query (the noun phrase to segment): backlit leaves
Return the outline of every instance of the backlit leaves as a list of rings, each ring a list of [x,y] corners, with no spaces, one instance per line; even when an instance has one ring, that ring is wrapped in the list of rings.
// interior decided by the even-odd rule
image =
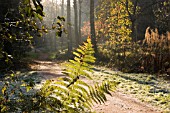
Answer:
[[[57,99],[57,101],[56,105],[53,105],[56,111],[67,112],[81,112],[85,111],[90,110],[93,104],[93,102],[102,103],[106,101],[107,100],[105,94],[106,93],[111,95],[110,90],[111,92],[114,87],[115,89],[116,84],[106,81],[100,84],[99,86],[98,82],[94,87],[89,85],[81,79],[81,77],[85,77],[87,79],[92,79],[91,75],[88,73],[93,71],[92,70],[93,66],[90,64],[95,62],[95,58],[93,57],[94,51],[92,47],[91,40],[92,39],[88,38],[87,41],[74,52],[72,53],[76,56],[73,60],[69,60],[69,61],[66,66],[66,70],[63,72],[68,76],[64,78],[59,78],[57,82],[49,82],[49,81],[42,87],[41,92],[45,97],[47,101],[50,97],[53,97]],[[57,105],[60,104],[60,106]]]

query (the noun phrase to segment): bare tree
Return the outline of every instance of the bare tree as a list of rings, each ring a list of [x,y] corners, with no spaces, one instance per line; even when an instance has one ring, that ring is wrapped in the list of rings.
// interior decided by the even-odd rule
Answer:
[[[75,36],[76,42],[76,46],[78,46],[80,42],[79,40],[78,29],[78,15],[77,10],[78,12],[77,8],[78,10],[77,5],[77,0],[75,0],[73,1],[74,7],[74,26]]]
[[[91,34],[91,38],[93,46],[95,52],[95,56],[97,53],[97,43],[96,39],[95,28],[94,15],[94,0],[90,0],[90,26]]]
[[[64,16],[64,0],[62,0],[61,4],[62,2],[61,7],[61,16]],[[61,38],[60,36],[61,46],[61,50],[63,50],[63,45],[64,39],[64,35],[63,32]]]
[[[64,16],[64,0],[62,0],[61,4],[62,2],[61,7],[61,16]]]
[[[82,16],[81,18],[82,14],[82,0],[78,0],[79,6],[79,27],[78,25],[79,29],[78,27],[79,39],[80,43],[82,41],[81,36],[81,26],[82,18],[81,20]]]
[[[70,57],[72,49],[72,43],[71,30],[71,24],[70,26],[71,22],[71,11],[70,0],[67,0],[67,27],[68,35],[67,33],[68,43],[68,56]]]

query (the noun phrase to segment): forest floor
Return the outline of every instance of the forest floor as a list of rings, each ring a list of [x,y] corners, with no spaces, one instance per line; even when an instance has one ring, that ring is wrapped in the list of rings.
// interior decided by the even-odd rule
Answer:
[[[163,113],[162,111],[166,112],[164,113],[169,113],[170,103],[168,100],[170,95],[168,87],[170,86],[169,82],[162,85],[161,86],[161,87],[156,84],[159,88],[155,88],[154,83],[150,82],[142,81],[142,76],[139,81],[136,77],[133,77],[130,75],[125,76],[119,72],[114,71],[104,68],[99,67],[95,67],[94,74],[93,72],[94,78],[94,79],[100,81],[108,79],[112,79],[120,82],[120,83],[115,92],[112,92],[112,96],[107,95],[107,102],[103,104],[95,104],[92,111],[96,111],[98,113]],[[62,70],[64,67],[59,63],[55,61],[50,61],[42,60],[42,59],[46,59],[41,57],[41,62],[40,60],[34,61],[37,63],[31,66],[33,70],[37,72],[38,74],[44,81],[48,79],[56,80],[59,77],[66,76],[62,74]],[[148,81],[151,79],[156,79],[151,77],[153,76],[149,76],[149,78],[147,77]],[[159,90],[163,89],[163,91],[162,92]],[[153,88],[154,92],[151,92]],[[89,84],[91,84],[90,81]]]

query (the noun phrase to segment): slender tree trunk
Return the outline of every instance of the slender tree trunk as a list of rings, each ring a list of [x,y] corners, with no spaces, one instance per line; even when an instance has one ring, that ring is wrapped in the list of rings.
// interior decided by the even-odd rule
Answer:
[[[61,16],[64,16],[64,0],[62,0],[61,11]]]
[[[56,45],[54,43],[53,31],[50,32],[51,40],[50,42],[51,49],[50,49],[52,51],[54,50],[54,45]],[[53,12],[53,8],[52,7],[53,7],[53,0],[52,0],[52,4],[51,4],[51,12],[50,13],[51,13],[51,21],[53,21],[54,18],[54,16],[52,12]],[[51,22],[52,23],[52,22]]]
[[[93,46],[95,53],[95,57],[97,53],[97,43],[96,39],[95,28],[94,15],[94,0],[90,0],[90,26],[91,34],[91,38]]]
[[[78,15],[77,10],[78,12],[77,7],[77,0],[75,0],[73,1],[74,5],[74,29],[75,33],[76,45],[78,47],[80,41],[79,41],[78,28]]]
[[[58,50],[57,49],[57,41],[56,37],[55,32],[53,32],[54,40],[54,51]],[[56,3],[54,1],[53,5],[55,3],[56,7],[55,8],[56,12],[55,10],[55,15],[53,16],[56,16],[52,19],[55,19],[57,16],[58,12],[58,8],[57,5],[58,7],[57,3],[58,5],[57,0],[56,1]]]
[[[72,48],[72,38],[71,35],[72,37],[71,32],[71,24],[70,26],[71,22],[71,11],[70,4],[70,0],[67,0],[67,28],[68,32],[67,36],[68,40],[68,56],[70,57],[71,56]]]
[[[64,38],[64,34],[62,32],[62,35],[60,39],[61,43],[61,50],[63,50],[63,46]],[[62,0],[61,11],[61,16],[64,16],[64,0]]]
[[[131,28],[132,32],[131,33],[132,40],[136,42],[135,33],[135,21],[131,20],[132,23]]]
[[[79,28],[77,29],[79,29],[78,33],[79,31],[79,36],[80,44],[82,42],[81,33],[81,23],[82,19],[81,21],[82,9],[82,5],[81,7],[82,3],[82,0],[77,1],[79,2]]]

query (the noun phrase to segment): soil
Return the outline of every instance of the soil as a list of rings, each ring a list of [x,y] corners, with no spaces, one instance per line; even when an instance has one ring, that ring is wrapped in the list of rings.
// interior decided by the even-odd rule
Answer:
[[[108,95],[107,94],[107,99],[106,103],[102,104],[94,104],[93,111],[95,111],[97,113],[161,113],[160,111],[147,103],[140,102],[139,100],[135,98],[130,95],[124,94],[122,93],[124,92],[118,90],[114,92],[113,91],[112,96]],[[59,77],[64,76],[66,75],[62,74],[62,69],[59,67],[61,67],[57,62],[53,61],[35,61],[37,62],[36,65],[34,65],[33,64],[32,69],[37,70],[37,71],[42,78],[46,79],[50,79],[54,80],[58,78]]]
[[[97,112],[98,113],[162,113],[158,110],[157,110],[152,106],[145,103],[143,103],[129,95],[125,94],[124,94],[120,91],[114,91],[116,92],[112,93],[112,96],[108,95],[107,94],[107,99],[106,103],[102,104],[98,104],[93,107],[93,110]]]

